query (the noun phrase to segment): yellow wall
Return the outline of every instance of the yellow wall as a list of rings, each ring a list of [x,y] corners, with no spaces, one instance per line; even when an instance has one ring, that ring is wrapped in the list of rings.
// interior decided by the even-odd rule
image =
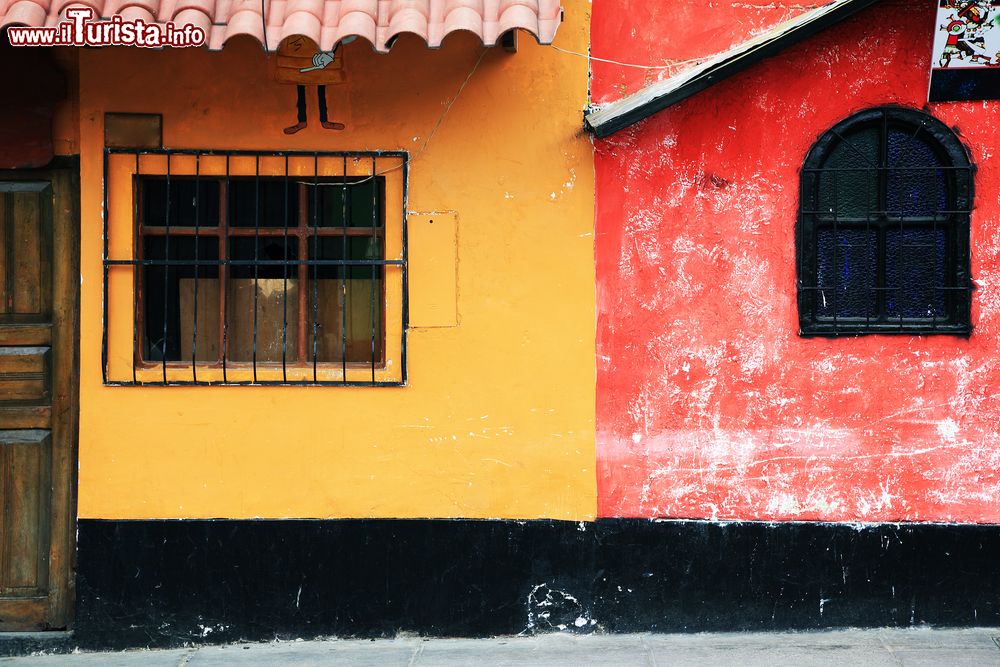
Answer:
[[[221,52],[190,50],[93,49],[80,52],[79,138],[82,175],[82,268],[79,516],[84,518],[319,517],[493,517],[587,519],[595,515],[594,388],[593,162],[591,144],[580,128],[587,91],[587,61],[538,46],[522,35],[517,55],[492,48],[425,150],[410,165],[409,210],[457,212],[458,327],[411,329],[409,336],[409,385],[401,388],[275,387],[104,387],[101,382],[103,113],[108,112],[163,113],[164,146],[178,148],[353,150],[400,149],[416,152],[483,51],[472,36],[459,34],[437,52],[406,36],[385,57],[359,41],[346,47],[347,84],[328,88],[332,118],[349,124],[342,134],[317,128],[314,92],[309,92],[310,127],[291,138],[280,130],[295,121],[295,87],[275,83],[266,57],[252,41],[232,42]],[[589,2],[564,0],[566,16],[556,44],[583,53],[588,46]]]

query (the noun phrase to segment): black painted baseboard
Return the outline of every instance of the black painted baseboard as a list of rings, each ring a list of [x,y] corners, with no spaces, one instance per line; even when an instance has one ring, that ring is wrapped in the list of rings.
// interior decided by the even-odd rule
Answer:
[[[1000,526],[886,525],[859,527],[838,524],[661,522],[604,519],[595,523],[432,520],[256,521],[79,521],[79,531],[75,645],[96,649],[320,636],[387,637],[403,631],[434,636],[491,636],[559,630],[575,632],[663,632],[808,629],[844,626],[1000,625]]]

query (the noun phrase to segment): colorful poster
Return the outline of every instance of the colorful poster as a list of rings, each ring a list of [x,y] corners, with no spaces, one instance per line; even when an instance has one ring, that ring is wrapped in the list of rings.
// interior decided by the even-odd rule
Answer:
[[[939,0],[932,59],[932,68],[929,98],[930,102],[1000,99],[1000,0]]]

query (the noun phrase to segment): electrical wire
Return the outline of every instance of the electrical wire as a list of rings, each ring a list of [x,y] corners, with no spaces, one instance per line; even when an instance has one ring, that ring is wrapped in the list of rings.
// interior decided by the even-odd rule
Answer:
[[[452,99],[448,104],[430,132],[421,148],[414,154],[414,160],[423,152],[443,122],[452,107],[457,101],[479,67],[489,49],[484,48],[476,62]]]
[[[425,151],[428,145],[440,127],[453,106],[458,100],[476,72],[489,49],[483,48],[481,54],[455,94],[448,103],[430,131],[420,148],[409,158],[408,162],[412,163]],[[351,186],[363,184],[375,178],[402,168],[405,162],[379,172],[376,172],[359,181],[352,182]],[[315,185],[322,186],[327,184],[304,183],[308,185]]]
[[[458,100],[480,66],[489,49],[484,47],[475,63],[463,81],[458,90],[448,103],[436,121],[419,149],[408,159],[411,164],[422,155],[435,135],[454,105]],[[555,50],[562,53],[587,58],[588,60],[628,67],[638,68],[650,70],[664,70],[703,62],[708,58],[702,58],[679,61],[664,65],[644,65],[624,62],[597,57],[550,45]],[[402,168],[403,163],[375,173],[351,184],[359,185],[367,182],[375,178]],[[317,185],[312,183],[306,183],[306,185]],[[264,0],[261,0],[263,9]]]
[[[559,52],[585,58],[592,61],[628,67],[651,70],[662,70],[669,69],[689,64],[697,64],[705,61],[711,56],[700,58],[674,62],[669,64],[661,65],[649,65],[630,63],[598,57],[562,48],[555,45],[550,45],[551,48]]]

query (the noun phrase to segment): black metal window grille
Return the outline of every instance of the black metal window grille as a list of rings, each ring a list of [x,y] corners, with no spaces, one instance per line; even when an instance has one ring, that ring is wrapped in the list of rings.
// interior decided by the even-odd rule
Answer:
[[[968,335],[971,331],[970,303],[973,286],[970,274],[969,220],[973,197],[973,168],[963,145],[949,128],[933,117],[916,110],[899,107],[879,107],[857,113],[826,132],[809,152],[802,169],[797,239],[798,302],[801,334],[830,336],[887,333]]]
[[[400,152],[269,152],[106,149],[105,170],[103,370],[105,383],[128,385],[400,385],[406,382],[406,278],[405,197],[407,156]],[[133,270],[132,378],[108,377],[109,273],[122,267]],[[130,160],[134,256],[126,259],[109,257],[108,167],[113,160]],[[387,355],[386,271],[394,268],[402,273],[399,358],[391,361]],[[386,173],[401,171],[400,257],[386,258]],[[231,168],[236,160],[253,162],[252,173]],[[384,370],[395,360],[399,375],[386,379]],[[178,174],[176,163],[187,159],[189,168]],[[143,162],[148,155],[158,159],[149,170]],[[210,174],[201,168],[211,160],[215,167]]]

